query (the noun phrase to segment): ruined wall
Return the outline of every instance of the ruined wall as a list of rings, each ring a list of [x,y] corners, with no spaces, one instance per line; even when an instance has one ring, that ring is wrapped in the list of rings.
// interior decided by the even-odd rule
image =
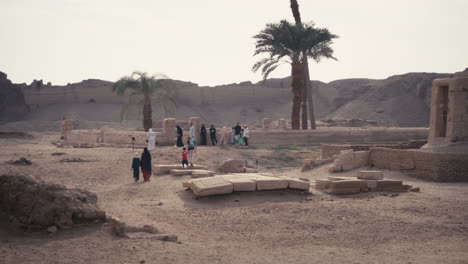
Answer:
[[[378,168],[396,170],[403,170],[406,174],[410,176],[434,181],[445,182],[468,182],[468,154],[435,153],[416,150],[404,150],[384,148],[371,148],[369,159],[369,164]]]
[[[322,144],[321,148],[322,158],[328,158],[340,154],[341,151],[351,149],[354,151],[361,151],[368,150],[373,147],[382,147],[396,149],[418,149],[428,142],[425,140],[411,140],[409,141],[403,142],[395,144]]]

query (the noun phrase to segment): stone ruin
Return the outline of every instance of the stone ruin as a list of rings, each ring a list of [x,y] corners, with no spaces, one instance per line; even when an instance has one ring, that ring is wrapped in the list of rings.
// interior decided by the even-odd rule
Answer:
[[[106,213],[97,206],[97,195],[82,189],[69,189],[62,185],[56,184],[45,183],[31,176],[0,175],[0,207],[8,216],[11,223],[15,226],[23,229],[32,230],[44,229],[52,227],[59,228],[69,228],[75,225],[84,223],[100,221],[106,222]]]

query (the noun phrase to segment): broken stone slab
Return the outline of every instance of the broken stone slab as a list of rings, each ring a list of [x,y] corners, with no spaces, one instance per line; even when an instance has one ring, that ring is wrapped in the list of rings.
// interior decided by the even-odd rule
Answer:
[[[234,159],[227,159],[229,160],[225,160],[221,165],[219,169],[221,172],[230,173],[245,173],[246,171],[245,165],[246,165],[244,160]]]
[[[191,178],[196,178],[213,177],[215,174],[215,172],[207,170],[192,170],[191,174]]]
[[[161,164],[156,165],[156,163],[153,167],[153,174],[158,175],[170,174],[170,170],[175,169],[183,169],[182,165],[180,164],[165,164],[161,165]],[[195,169],[208,170],[208,168],[204,166],[200,165],[193,165],[195,166],[191,166],[190,169]]]
[[[194,194],[199,197],[212,195],[233,193],[233,184],[227,180],[221,177],[208,177],[210,178],[205,178],[193,179],[190,187]]]
[[[255,191],[256,189],[256,182],[252,180],[247,177],[245,177],[237,175],[223,175],[225,176],[220,176],[233,184],[233,191]]]
[[[333,176],[329,176],[328,179],[332,181],[336,181],[349,180],[359,180],[355,177],[341,177]]]
[[[358,170],[357,177],[358,179],[369,180],[383,180],[383,173],[382,171],[368,170],[360,170],[359,172]]]
[[[191,175],[192,173],[192,171],[187,169],[171,169],[170,172],[170,174],[176,176],[180,176]]]
[[[289,181],[285,179],[275,177],[263,176],[259,176],[257,177],[253,177],[252,180],[256,182],[257,188],[257,190],[267,190],[284,189],[288,188],[289,185]]]
[[[319,179],[317,180],[316,180],[315,184],[315,188],[320,190],[323,189],[329,188],[330,184],[331,184],[332,180],[326,179]]]
[[[326,190],[327,193],[334,194],[354,194],[359,193],[363,191],[367,191],[368,189],[367,184],[365,181],[361,180],[343,180],[339,181],[332,181],[329,186]]]
[[[306,181],[303,181],[299,179],[295,179],[287,177],[279,177],[286,179],[288,182],[288,188],[303,190],[309,190],[310,188],[310,182]]]

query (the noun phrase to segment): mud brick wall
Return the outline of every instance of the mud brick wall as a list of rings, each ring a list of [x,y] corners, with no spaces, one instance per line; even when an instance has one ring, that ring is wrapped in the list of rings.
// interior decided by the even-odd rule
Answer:
[[[375,147],[370,149],[371,150],[369,160],[370,165],[378,168],[404,171],[407,175],[419,178],[441,182],[468,182],[468,154],[437,153],[414,150],[407,150],[384,148]]]

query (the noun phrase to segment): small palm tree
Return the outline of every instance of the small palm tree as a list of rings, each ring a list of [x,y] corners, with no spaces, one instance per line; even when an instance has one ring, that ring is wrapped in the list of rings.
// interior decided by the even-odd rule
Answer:
[[[149,76],[147,73],[136,71],[129,76],[125,76],[121,78],[113,85],[112,90],[114,92],[118,95],[123,95],[128,89],[132,90],[132,94],[143,95],[143,126],[145,130],[147,130],[152,127],[152,114],[151,97],[158,91],[164,89],[163,82],[164,79],[157,78],[159,77],[155,75]]]
[[[293,102],[291,124],[292,122],[292,129],[300,129],[300,114],[302,98],[304,88],[307,84],[304,75],[304,59],[310,57],[318,62],[322,57],[335,59],[332,55],[334,50],[329,46],[333,43],[332,40],[338,37],[330,33],[327,29],[315,28],[313,23],[303,23],[301,27],[284,20],[276,24],[267,24],[265,29],[253,37],[256,39],[256,49],[254,55],[265,53],[270,56],[262,59],[255,64],[252,69],[256,73],[260,68],[264,79],[282,63],[286,62],[291,64]]]

